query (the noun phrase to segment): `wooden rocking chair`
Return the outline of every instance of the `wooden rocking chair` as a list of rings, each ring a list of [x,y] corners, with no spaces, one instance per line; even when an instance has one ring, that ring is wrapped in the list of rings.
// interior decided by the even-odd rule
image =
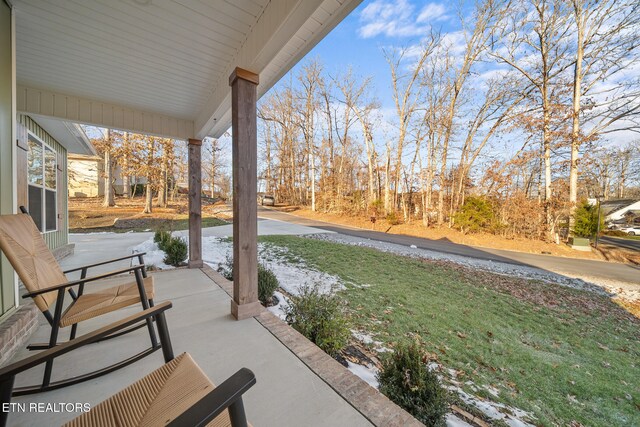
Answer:
[[[10,408],[13,384],[16,375],[87,344],[98,341],[144,319],[156,318],[163,355],[166,364],[69,422],[65,426],[73,427],[120,426],[124,427],[145,426],[174,426],[247,427],[247,422],[243,404],[242,395],[257,382],[254,375],[249,369],[242,368],[216,388],[187,353],[174,357],[164,312],[172,306],[168,301],[154,307],[72,340],[0,369],[0,404]],[[9,413],[0,411],[0,427],[6,426]]]
[[[60,328],[71,326],[70,341],[75,339],[78,323],[128,306],[140,303],[144,310],[153,306],[154,286],[152,277],[147,277],[143,258],[144,252],[69,270],[63,272],[49,249],[32,219],[21,206],[22,214],[0,215],[0,250],[5,254],[28,291],[22,298],[32,298],[51,326],[50,341],[44,344],[32,344],[26,347],[30,350],[48,349],[58,345],[58,335]],[[129,358],[108,367],[86,374],[55,382],[51,382],[53,359],[46,362],[42,385],[19,388],[14,390],[14,395],[28,394],[62,387],[91,379],[128,365],[152,353],[160,348],[155,333],[152,316],[139,324],[102,338],[104,340],[125,334],[141,327],[148,326],[151,347]],[[135,280],[115,287],[101,288],[97,287],[96,292],[84,293],[85,285],[94,283],[102,279],[130,272],[134,272]],[[136,257],[140,264],[87,278],[87,271],[93,267]],[[69,281],[65,275],[77,271],[81,272],[80,279]],[[64,311],[65,295],[67,289],[72,299]]]

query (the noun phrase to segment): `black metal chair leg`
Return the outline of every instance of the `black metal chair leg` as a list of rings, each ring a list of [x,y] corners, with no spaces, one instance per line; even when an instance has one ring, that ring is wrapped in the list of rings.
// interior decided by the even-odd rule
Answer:
[[[232,427],[247,427],[247,423],[246,414],[244,409],[242,397],[239,397],[233,404],[229,406],[228,410]]]
[[[5,404],[9,405],[11,401],[13,385],[14,384],[15,376],[11,376],[6,379],[0,383],[0,403],[3,407]],[[0,410],[0,427],[5,427],[7,423],[8,416],[11,411],[4,411],[4,407],[3,410]]]
[[[71,328],[70,337],[69,339],[71,340],[75,339],[77,331],[77,323],[75,324],[73,324]]]
[[[149,300],[146,296],[146,291],[144,285],[144,281],[142,272],[138,269],[134,272],[141,299],[141,303],[144,310],[149,309]],[[158,342],[153,324],[153,319],[147,317],[146,322],[148,327],[151,343],[153,348],[158,348]]]
[[[174,359],[174,355],[169,333],[166,320],[165,313],[161,312],[156,316],[156,323],[158,328],[158,332],[160,337],[160,341],[162,344],[162,349],[165,363],[167,363]]]

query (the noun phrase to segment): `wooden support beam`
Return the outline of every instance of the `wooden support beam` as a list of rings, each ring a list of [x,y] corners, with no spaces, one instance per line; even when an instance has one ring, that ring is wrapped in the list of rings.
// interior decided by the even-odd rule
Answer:
[[[189,197],[188,201],[189,209],[189,268],[199,268],[203,266],[202,255],[202,234],[201,230],[202,226],[201,205],[201,149],[202,141],[197,139],[188,139],[188,155]]]
[[[230,76],[229,82],[232,88],[232,157],[233,179],[233,284],[234,288],[231,312],[234,317],[239,320],[255,316],[261,312],[262,307],[258,299],[257,272],[257,111],[256,107],[258,75],[249,71],[237,68]]]

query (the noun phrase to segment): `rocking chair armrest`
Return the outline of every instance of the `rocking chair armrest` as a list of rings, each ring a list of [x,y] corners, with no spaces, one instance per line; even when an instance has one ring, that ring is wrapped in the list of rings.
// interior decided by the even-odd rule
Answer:
[[[242,402],[242,395],[257,382],[254,373],[247,368],[242,368],[206,395],[167,425],[170,427],[177,427],[186,425],[201,426],[205,426],[228,407],[231,418],[232,427],[247,426],[246,419]]]
[[[78,279],[61,284],[49,287],[24,294],[22,297],[25,298],[37,296],[42,294],[63,289],[77,285],[94,281],[125,273],[145,268],[145,266],[141,264],[137,265],[90,277],[82,279]]]
[[[62,273],[66,274],[84,269],[87,269],[115,262],[133,258],[146,255],[146,252],[142,252],[140,253],[136,253],[126,256],[109,260],[87,265],[74,268],[65,271]]]
[[[4,367],[0,368],[0,383],[24,371],[53,359],[85,345],[92,343],[153,316],[164,316],[164,311],[172,307],[172,303],[169,300],[146,310],[137,313],[99,329],[36,354]],[[166,344],[162,343],[163,347]]]

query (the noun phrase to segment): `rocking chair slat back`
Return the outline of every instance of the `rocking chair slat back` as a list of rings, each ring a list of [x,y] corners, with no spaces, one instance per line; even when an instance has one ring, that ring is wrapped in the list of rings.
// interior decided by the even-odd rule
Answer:
[[[0,249],[6,256],[29,292],[35,291],[67,282],[67,279],[29,214],[18,214],[16,215],[0,215]],[[46,312],[56,299],[56,292],[50,292],[34,297],[34,302],[41,311]]]

